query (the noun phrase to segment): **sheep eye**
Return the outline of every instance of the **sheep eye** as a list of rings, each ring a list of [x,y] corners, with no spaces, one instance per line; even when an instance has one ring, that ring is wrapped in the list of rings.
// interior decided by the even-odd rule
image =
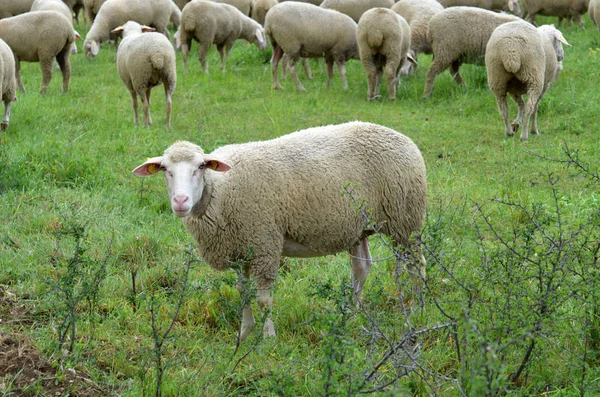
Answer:
[[[206,167],[207,166],[206,163],[201,163],[198,168],[200,169],[198,170],[204,170]]]
[[[172,177],[172,173],[169,171],[165,169],[164,168],[164,172],[167,177]]]

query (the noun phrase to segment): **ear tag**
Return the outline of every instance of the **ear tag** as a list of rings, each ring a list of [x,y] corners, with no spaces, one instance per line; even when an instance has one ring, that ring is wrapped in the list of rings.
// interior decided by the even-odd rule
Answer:
[[[156,164],[150,164],[147,168],[147,169],[150,174],[154,174],[158,171],[157,168]]]
[[[216,161],[212,161],[211,163],[211,167],[214,171],[215,170],[218,168],[218,163]]]
[[[568,46],[571,46],[562,35],[563,34],[558,34],[557,37],[558,40],[562,43]]]

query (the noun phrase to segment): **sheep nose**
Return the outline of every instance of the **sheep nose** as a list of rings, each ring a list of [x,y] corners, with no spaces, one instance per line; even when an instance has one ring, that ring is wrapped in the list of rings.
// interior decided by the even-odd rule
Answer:
[[[185,203],[189,200],[189,196],[185,195],[175,195],[173,198],[174,203],[179,206],[183,205]]]

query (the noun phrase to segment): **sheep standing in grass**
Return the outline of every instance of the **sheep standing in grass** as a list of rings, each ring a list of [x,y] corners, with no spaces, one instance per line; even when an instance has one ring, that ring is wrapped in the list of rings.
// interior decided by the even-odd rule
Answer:
[[[141,98],[143,110],[143,119],[145,127],[153,123],[150,114],[150,101],[151,89],[162,82],[164,86],[166,99],[166,126],[170,127],[172,104],[171,97],[176,87],[176,72],[175,51],[169,40],[163,35],[159,33],[152,33],[155,29],[143,26],[133,21],[129,21],[121,27],[114,29],[112,33],[117,34],[122,33],[123,39],[117,51],[117,67],[119,75],[131,94],[134,114],[134,123],[138,125],[138,110],[137,95]]]
[[[182,55],[184,67],[187,72],[187,61],[193,39],[199,42],[198,56],[205,73],[208,73],[207,52],[214,43],[220,55],[222,71],[225,72],[227,59],[236,40],[243,39],[256,45],[261,51],[265,49],[267,45],[264,29],[259,23],[244,15],[236,8],[228,4],[224,4],[207,1],[192,1],[185,6],[182,12],[181,24],[177,36],[181,43]]]
[[[57,61],[62,73],[63,81],[62,91],[67,93],[71,74],[70,51],[76,37],[71,21],[62,14],[55,11],[34,11],[0,20],[0,38],[4,40],[12,50],[15,58],[15,72],[18,86],[21,91],[25,91],[20,75],[20,62],[39,62],[42,70],[42,79],[40,93],[45,94],[51,79],[53,60]]]
[[[590,0],[588,9],[590,18],[599,30],[600,30],[600,0]]]
[[[590,0],[522,0],[524,12],[524,19],[535,25],[535,16],[538,14],[548,16],[555,16],[559,17],[559,24],[563,19],[567,19],[569,25],[571,20],[575,20],[580,26],[583,26],[581,16],[588,11],[588,5]]]
[[[387,84],[389,98],[395,101],[399,70],[407,59],[411,59],[416,63],[408,53],[410,45],[410,27],[404,18],[393,11],[385,8],[374,8],[365,12],[359,21],[357,28],[357,36],[360,58],[366,72],[368,81],[368,101],[375,100],[379,95],[379,86],[384,67]]]
[[[336,10],[349,16],[357,23],[361,17],[367,10],[378,7],[385,8],[391,8],[394,4],[394,0],[324,0],[319,6],[326,9]]]
[[[107,0],[101,7],[88,33],[84,42],[84,50],[86,57],[91,58],[97,55],[101,44],[110,39],[111,31],[129,21],[135,21],[141,24],[153,27],[159,32],[164,34],[169,38],[168,25],[173,11],[172,6],[172,0]]]
[[[457,6],[462,6],[477,7],[493,11],[501,11],[513,13],[514,15],[519,16],[521,15],[521,10],[519,4],[517,0],[439,0],[439,3],[445,8]]]
[[[528,139],[529,121],[531,117],[531,130],[532,134],[538,134],[537,123],[537,108],[549,85],[557,77],[561,67],[564,54],[561,43],[568,44],[559,30],[550,25],[546,25],[536,28],[526,21],[518,21],[501,25],[493,32],[488,43],[485,57],[488,79],[488,84],[491,90],[495,94],[499,110],[504,120],[506,136],[512,136],[523,122],[522,132],[520,137],[523,141]],[[518,105],[518,115],[516,120],[511,124],[509,120],[506,96],[508,92]],[[522,98],[523,94],[527,94],[527,105]]]
[[[10,48],[4,41],[0,39],[0,95],[4,103],[5,109],[4,116],[0,125],[0,130],[7,130],[9,123],[11,106],[13,101],[16,101],[16,91],[17,87],[15,73],[15,62],[12,50]]]
[[[433,54],[433,60],[428,70],[424,92],[425,97],[430,97],[435,77],[448,68],[455,81],[461,86],[464,82],[459,73],[460,65],[464,63],[475,64],[483,64],[488,40],[495,28],[504,23],[522,20],[514,15],[498,13],[474,7],[451,7],[439,12],[430,19],[428,32]]]
[[[349,16],[333,10],[324,9],[310,4],[298,2],[283,2],[271,8],[267,14],[265,22],[265,31],[270,40],[273,47],[273,55],[271,61],[273,88],[282,89],[278,79],[277,72],[279,62],[284,53],[289,57],[289,67],[291,76],[298,90],[305,91],[297,76],[295,64],[300,57],[313,58],[319,58],[324,57],[327,65],[328,73],[327,87],[330,87],[333,74],[333,62],[337,64],[342,80],[344,89],[348,88],[346,76],[345,61],[349,59],[359,59],[356,33],[357,24]]]
[[[32,4],[34,0],[0,0],[0,19],[7,18],[25,13],[30,11]]]
[[[424,222],[427,191],[425,165],[419,149],[409,138],[389,128],[369,123],[354,122],[306,129],[268,141],[224,146],[207,155],[200,147],[188,142],[177,142],[165,151],[163,156],[149,159],[132,172],[143,177],[164,170],[171,207],[195,239],[201,256],[212,267],[219,270],[233,268],[242,261],[242,274],[238,286],[243,297],[247,278],[253,275],[258,287],[258,305],[269,313],[273,302],[271,291],[278,272],[281,257],[314,257],[349,251],[351,258],[354,290],[358,300],[371,265],[368,236],[374,233],[373,223],[377,225],[379,233],[390,236],[396,245],[411,246],[410,237],[413,232],[417,235],[415,249],[418,258],[414,275],[425,277],[425,261],[421,254],[419,234]],[[250,302],[245,302],[239,340],[245,340],[255,324]],[[274,326],[270,316],[264,324],[264,336],[275,336]],[[359,200],[370,215],[370,220],[360,215],[355,200]],[[353,186],[350,194],[340,194],[349,186]]]
[[[70,20],[73,26],[73,12],[63,1],[59,0],[35,0],[32,5],[31,11],[53,10],[61,13]],[[75,43],[73,43],[71,49],[71,54],[77,53],[77,48]],[[81,39],[81,36],[75,31],[76,38]]]
[[[432,51],[428,36],[428,28],[431,17],[445,8],[435,0],[402,0],[395,4],[391,9],[406,19],[410,27],[411,36],[409,53],[413,60],[416,60],[419,53],[431,54]],[[415,72],[417,65],[407,59],[401,67],[400,75],[408,75],[410,69],[414,67]]]

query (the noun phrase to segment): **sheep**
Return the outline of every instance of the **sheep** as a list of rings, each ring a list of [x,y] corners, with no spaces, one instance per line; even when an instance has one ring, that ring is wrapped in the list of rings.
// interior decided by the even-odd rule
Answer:
[[[79,25],[79,15],[80,11],[84,10],[84,0],[62,0],[68,7],[71,10],[72,18],[75,17],[74,18]]]
[[[86,22],[93,24],[101,6],[103,5],[106,0],[84,0],[84,14]]]
[[[10,48],[4,41],[0,39],[0,95],[4,103],[5,109],[4,117],[0,125],[0,129],[4,131],[8,128],[10,116],[10,113],[12,102],[17,100],[16,95],[17,84],[15,74],[15,61],[12,50]]]
[[[260,24],[264,26],[265,18],[267,11],[278,3],[278,0],[255,0],[252,7],[251,17]]]
[[[528,140],[529,123],[530,116],[532,120],[531,129],[532,134],[538,134],[536,115],[538,106],[550,83],[556,79],[561,68],[564,55],[561,43],[568,44],[559,30],[550,25],[546,25],[536,28],[526,21],[517,21],[504,24],[495,29],[490,38],[486,49],[485,62],[487,68],[488,84],[491,90],[495,94],[498,107],[505,124],[505,131],[507,136],[513,136],[523,121],[523,127],[520,140]],[[506,98],[507,91],[518,105],[518,115],[516,120],[511,124],[508,117],[508,108]],[[527,95],[527,104],[525,105],[522,98],[523,93]]]
[[[176,142],[159,157],[151,158],[133,170],[134,175],[148,176],[164,170],[172,211],[182,220],[188,231],[195,238],[201,257],[212,267],[218,270],[233,268],[242,261],[238,287],[242,296],[246,288],[244,281],[253,276],[258,287],[258,303],[269,315],[273,300],[271,290],[277,275],[281,257],[314,257],[349,251],[351,259],[355,299],[359,301],[371,263],[367,236],[374,233],[372,225],[377,223],[379,233],[390,236],[396,245],[410,246],[418,259],[408,266],[412,276],[425,277],[425,261],[420,248],[420,231],[424,223],[427,195],[425,164],[418,147],[407,137],[387,127],[363,122],[351,122],[302,130],[268,141],[223,146],[209,154],[204,154],[202,148],[189,142]],[[238,337],[241,342],[252,330],[254,323],[250,302],[245,302],[243,309],[242,321]],[[360,215],[354,203],[357,198],[370,210],[369,220]],[[268,317],[263,328],[265,336],[276,336],[273,321]],[[416,236],[414,244],[409,243],[413,232]]]
[[[324,9],[307,3],[295,2],[283,2],[271,8],[267,14],[265,22],[265,31],[270,40],[273,47],[273,55],[271,61],[273,84],[273,89],[283,89],[279,83],[277,73],[278,64],[284,52],[289,58],[290,72],[297,89],[301,91],[305,91],[297,76],[295,64],[299,57],[316,58],[324,57],[327,65],[328,73],[327,87],[330,87],[333,74],[333,63],[336,63],[340,72],[344,90],[348,88],[346,77],[345,61],[349,59],[359,59],[356,31],[357,25],[350,17],[334,10]]]
[[[413,59],[408,53],[410,45],[410,27],[404,18],[390,9],[382,8],[375,8],[366,11],[360,19],[357,26],[357,37],[360,59],[368,76],[368,101],[375,100],[379,95],[379,84],[384,66],[387,83],[389,98],[395,101],[399,69],[407,59]]]
[[[204,72],[208,74],[208,63],[206,57],[211,45],[215,43],[220,55],[222,72],[226,71],[226,63],[234,43],[238,39],[244,39],[254,44],[262,51],[266,48],[267,44],[264,29],[259,23],[244,15],[236,8],[228,4],[205,1],[192,1],[185,6],[182,12],[181,24],[177,34],[178,38],[181,42],[182,56],[184,67],[187,73],[187,61],[193,39],[199,42],[198,55]]]
[[[7,18],[25,13],[30,11],[32,4],[34,0],[0,0],[0,19]]]
[[[477,7],[493,11],[501,11],[508,12],[512,13],[517,16],[521,16],[521,10],[519,4],[517,0],[438,0],[441,5],[446,8],[450,7],[459,6],[464,6]]]
[[[34,0],[33,5],[32,3],[31,11],[53,10],[61,13],[71,21],[71,25],[73,25],[73,14],[70,8],[63,1],[59,0]],[[77,53],[77,48],[74,42],[71,47],[71,54]],[[76,38],[81,38],[78,32],[74,32],[76,33]]]
[[[372,8],[380,7],[387,8],[391,8],[394,4],[394,0],[324,0],[320,5],[322,8],[335,10],[343,13],[351,17],[357,24],[363,13]]]
[[[587,12],[588,8],[589,0],[522,0],[524,12],[524,19],[535,25],[535,16],[538,14],[548,16],[555,16],[559,17],[559,24],[563,18],[566,18],[569,24],[574,19],[579,25],[583,27],[581,16]]]
[[[591,19],[597,28],[600,30],[600,0],[590,0],[588,9],[589,15]]]
[[[495,28],[503,23],[521,20],[520,18],[513,15],[498,13],[474,7],[451,7],[439,12],[430,19],[428,33],[433,55],[433,60],[428,70],[424,92],[424,97],[430,97],[435,77],[448,68],[454,79],[460,85],[464,83],[459,73],[461,63],[483,64],[486,46],[490,36]]]
[[[117,67],[119,75],[131,95],[134,114],[134,123],[138,125],[138,112],[137,95],[142,101],[144,126],[148,126],[153,123],[150,114],[150,102],[151,88],[163,82],[166,99],[166,124],[168,129],[171,125],[172,97],[176,84],[176,64],[175,51],[169,40],[162,33],[141,33],[145,32],[152,32],[156,29],[143,26],[132,20],[113,30],[113,34],[122,33],[122,41],[117,51]]]
[[[280,2],[293,1],[298,2],[302,2],[311,4],[315,5],[320,6],[323,0],[280,0]]]
[[[145,25],[154,27],[159,32],[164,34],[169,38],[169,33],[167,27],[170,20],[173,9],[171,8],[172,0],[107,0],[101,7],[88,33],[84,42],[84,52],[89,60],[98,54],[100,46],[103,42],[110,39],[110,32],[114,29],[126,23],[127,21],[132,20]]]
[[[434,15],[445,8],[435,0],[401,0],[392,7],[393,11],[404,17],[410,26],[411,36],[409,53],[415,61],[419,53],[431,54],[431,47],[427,33],[430,19]],[[400,74],[406,76],[409,72],[412,66],[416,70],[417,65],[407,59],[401,67]]]
[[[39,62],[42,70],[42,79],[40,93],[45,95],[52,76],[52,62],[55,57],[63,76],[62,92],[68,92],[71,70],[69,57],[71,47],[76,37],[76,33],[73,29],[72,24],[63,14],[55,11],[32,11],[27,13],[0,20],[0,38],[4,40],[12,50],[15,58],[15,73],[18,86],[21,92],[25,91],[20,75],[20,62]]]

